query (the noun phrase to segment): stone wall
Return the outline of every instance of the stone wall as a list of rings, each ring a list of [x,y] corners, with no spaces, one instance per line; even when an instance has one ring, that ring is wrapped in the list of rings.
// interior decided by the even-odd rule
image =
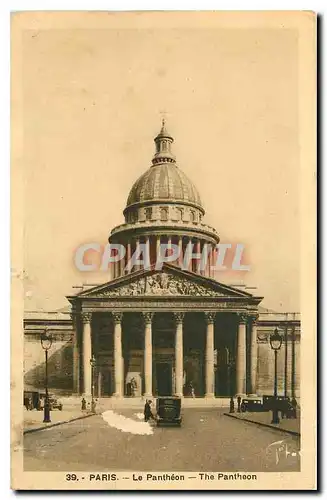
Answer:
[[[65,392],[72,392],[73,388],[73,355],[72,342],[65,340],[54,340],[48,354],[48,380],[49,390],[53,389]],[[45,384],[45,353],[41,345],[40,339],[39,335],[25,335],[24,350],[24,385],[43,389]]]

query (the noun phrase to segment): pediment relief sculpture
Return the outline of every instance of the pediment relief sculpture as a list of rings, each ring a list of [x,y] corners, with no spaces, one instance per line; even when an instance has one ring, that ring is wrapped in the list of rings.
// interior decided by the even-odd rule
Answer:
[[[196,295],[200,296],[217,297],[225,295],[210,288],[191,281],[181,277],[177,277],[166,273],[156,273],[156,274],[140,278],[126,285],[112,289],[99,291],[94,296],[101,297],[139,296],[137,295],[148,296],[154,295],[158,296],[167,295],[176,296],[180,295],[185,296],[192,296]]]

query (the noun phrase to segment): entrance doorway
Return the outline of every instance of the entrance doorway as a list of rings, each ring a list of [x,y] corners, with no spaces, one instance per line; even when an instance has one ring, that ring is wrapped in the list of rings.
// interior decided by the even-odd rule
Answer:
[[[170,363],[166,362],[161,362],[156,364],[156,374],[157,396],[168,396],[172,395],[172,367]]]

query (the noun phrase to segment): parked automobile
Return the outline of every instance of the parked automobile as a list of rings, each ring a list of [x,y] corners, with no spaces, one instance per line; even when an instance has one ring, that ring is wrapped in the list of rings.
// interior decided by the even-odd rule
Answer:
[[[274,404],[275,398],[273,395],[263,395],[263,405],[264,411],[268,411],[273,409],[274,408]]]
[[[268,411],[271,410],[276,409],[282,413],[282,417],[292,418],[296,418],[296,409],[293,405],[291,401],[290,397],[284,396],[276,396],[278,397],[270,396],[265,395],[263,398],[263,403],[264,411]]]
[[[62,411],[63,407],[62,402],[52,395],[49,395],[49,402],[50,410],[54,410],[57,409],[61,411]],[[46,396],[43,392],[40,396],[38,409],[40,410],[44,410],[44,407]]]
[[[180,426],[182,421],[181,412],[181,397],[158,397],[156,402],[157,422],[157,426],[160,426],[162,424],[172,424]]]
[[[58,410],[62,411],[63,407],[62,402],[52,395],[49,397],[50,410],[58,409]]]
[[[262,402],[261,398],[243,398],[241,404],[241,412],[259,412],[264,411]]]

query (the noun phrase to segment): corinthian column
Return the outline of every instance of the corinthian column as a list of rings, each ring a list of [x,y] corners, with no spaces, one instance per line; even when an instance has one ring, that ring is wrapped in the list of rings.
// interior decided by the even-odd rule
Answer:
[[[114,397],[123,397],[123,370],[122,347],[122,327],[121,325],[123,316],[123,312],[113,312],[112,314],[114,322],[114,364],[115,384],[115,388]]]
[[[144,332],[144,365],[145,387],[145,392],[144,396],[147,398],[152,398],[152,325],[153,313],[145,312],[143,314],[145,331]]]
[[[206,343],[205,366],[205,389],[205,397],[209,398],[213,398],[215,396],[214,377],[214,322],[216,313],[212,312],[205,312],[206,326]]]
[[[70,315],[72,320],[72,324],[74,333],[73,342],[73,392],[79,395],[80,391],[80,376],[79,378],[80,370],[80,354],[79,350],[78,331],[78,317],[74,309]]]
[[[237,395],[241,396],[245,394],[246,390],[246,326],[247,316],[243,314],[239,314],[239,321],[237,339],[237,346],[236,369],[236,389]]]
[[[258,315],[256,315],[251,318],[252,319],[251,324],[251,331],[250,364],[250,378],[251,386],[250,390],[251,394],[256,395],[257,372],[257,323]]]
[[[183,325],[184,313],[178,312],[174,314],[176,326],[175,343],[175,395],[181,397],[183,396]]]
[[[91,329],[91,325],[92,313],[85,313],[85,312],[81,314],[83,325],[83,369],[84,391],[84,395],[91,398],[92,390],[92,368],[90,362],[92,355],[92,346]]]

